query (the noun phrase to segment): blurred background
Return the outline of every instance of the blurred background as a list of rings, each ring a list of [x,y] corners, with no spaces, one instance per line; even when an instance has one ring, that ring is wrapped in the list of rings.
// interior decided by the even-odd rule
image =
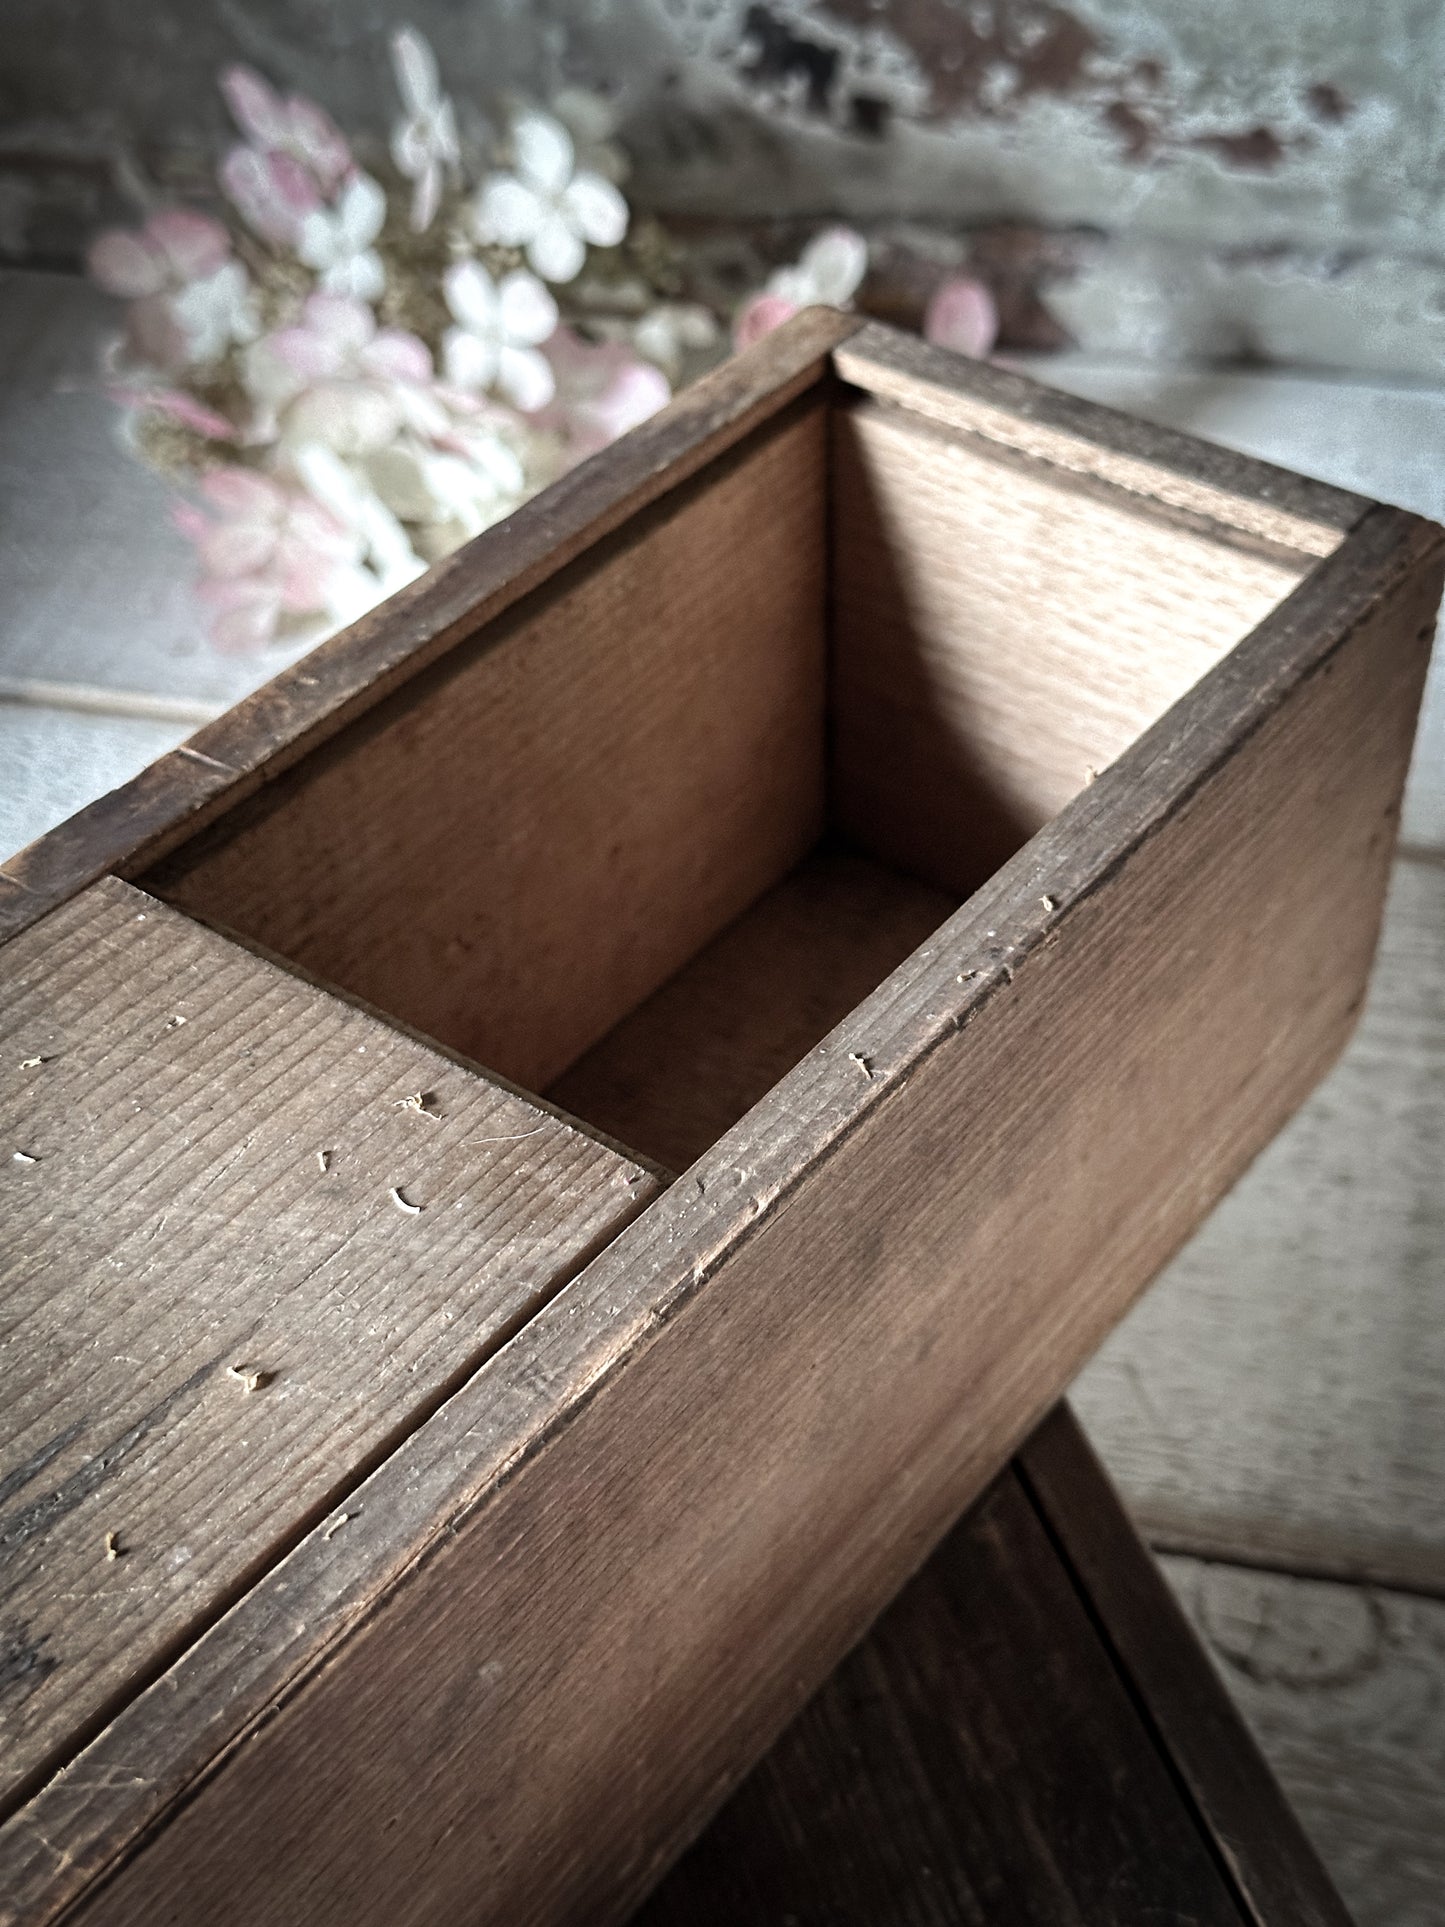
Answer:
[[[79,273],[88,242],[105,225],[136,220],[134,184],[203,206],[232,129],[214,78],[236,60],[324,103],[365,159],[384,152],[396,102],[386,40],[407,19],[430,39],[464,125],[473,104],[591,89],[613,105],[632,209],[657,218],[725,314],[828,223],[848,222],[869,244],[857,306],[914,327],[942,276],[959,271],[987,285],[998,310],[998,353],[1050,382],[1445,519],[1445,10],[1421,0],[1225,0],[1206,8],[1180,0],[597,0],[415,0],[405,9],[371,0],[9,0],[0,89],[0,858],[125,777],[273,671],[266,655],[222,656],[206,641],[164,484],[122,449],[96,367],[117,308]],[[1377,1927],[1438,1923],[1445,1886],[1445,700],[1438,672],[1427,697],[1383,948],[1363,1027],[1339,1069],[1088,1369],[1075,1403],[1361,1922]]]
[[[875,271],[906,308],[910,257],[972,258],[1000,290],[1006,348],[1058,347],[1167,360],[1259,361],[1433,378],[1445,340],[1445,211],[1439,81],[1445,69],[1445,15],[1426,0],[1224,0],[1205,8],[1175,0],[795,0],[555,0],[548,6],[420,0],[405,12],[440,51],[449,90],[462,102],[512,88],[543,98],[568,84],[594,88],[617,101],[636,203],[676,222],[763,230],[841,216],[863,227],[875,245]],[[112,181],[119,152],[183,193],[208,180],[228,127],[214,74],[237,58],[325,104],[350,135],[383,137],[394,109],[385,42],[396,8],[331,0],[150,0],[10,0],[0,89],[0,253],[31,266],[73,267],[94,229],[123,210]]]

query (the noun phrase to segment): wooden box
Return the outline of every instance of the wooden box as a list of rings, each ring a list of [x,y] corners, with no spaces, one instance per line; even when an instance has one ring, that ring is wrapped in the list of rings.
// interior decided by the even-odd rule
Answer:
[[[1305,1095],[1348,1034],[1366,979],[1441,578],[1442,533],[1412,517],[1134,423],[843,317],[813,312],[733,364],[140,776],[16,858],[0,883],[5,1311],[1,1541],[6,1547],[0,1888],[13,1921],[603,1922],[622,1918],[1027,1434],[1110,1325]]]

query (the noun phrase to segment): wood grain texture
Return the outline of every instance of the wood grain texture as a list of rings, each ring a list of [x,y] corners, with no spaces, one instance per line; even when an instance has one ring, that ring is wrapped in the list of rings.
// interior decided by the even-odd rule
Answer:
[[[278,1619],[270,1580],[199,1644],[33,1804],[3,1866],[11,1892],[77,1896],[106,1867],[82,1914],[92,1922],[153,1921],[186,1906],[217,1922],[279,1918],[302,1890],[318,1923],[373,1910],[400,1924],[478,1907],[502,1921],[619,1919],[904,1580],[1129,1300],[1295,1105],[1349,1030],[1368,960],[1439,579],[1440,533],[1391,512],[1375,512],[1241,648],[1079,798],[653,1208],[587,1267],[375,1474],[375,1494],[403,1489],[425,1541],[400,1582],[373,1586],[325,1657],[277,1641],[231,1696],[246,1744],[215,1745],[212,1688]],[[165,1766],[140,1792],[113,1784],[114,1762],[151,1756],[159,1727]],[[129,1861],[136,1811],[170,1824]]]
[[[1115,1660],[1013,1468],[1001,1475],[796,1720],[636,1917],[634,1927],[757,1927],[786,1920],[807,1927],[1137,1927],[1152,1920],[1238,1927],[1248,1919]],[[1136,1538],[1124,1563],[1129,1578],[1149,1577],[1177,1612]],[[1186,1629],[1187,1655],[1219,1701],[1225,1697]],[[1267,1918],[1271,1927],[1304,1918],[1283,1908]]]
[[[823,845],[584,1056],[547,1094],[552,1101],[677,1172],[701,1155],[953,912],[955,899],[848,850]],[[857,1075],[866,1080],[870,1067],[860,1062]]]
[[[1386,1590],[1311,1581],[1223,1564],[1170,1556],[1162,1562],[1165,1572],[1360,1927],[1437,1927],[1445,1877],[1445,1603]]]
[[[1445,1272],[1445,1184],[1445,865],[1407,859],[1395,867],[1381,949],[1359,1030],[1336,1069],[1093,1361],[1076,1387],[1078,1408],[1151,1540],[1176,1549],[1445,1593]]]
[[[5,1740],[1,1811],[79,1749],[106,1717],[222,1611],[553,1292],[657,1189],[652,1177],[560,1119],[113,880],[95,886],[0,951],[0,1375],[0,1612]]]
[[[99,800],[0,868],[0,936],[18,929],[109,869],[134,874],[279,774],[622,526],[830,374],[830,350],[860,325],[856,317],[813,308],[685,390],[666,409],[562,480],[295,665],[118,791]]]
[[[1073,1416],[1061,1406],[1027,1443],[1019,1457],[1019,1473],[1044,1524],[1074,1572],[1100,1623],[1122,1678],[1127,1681],[1223,1860],[1242,1901],[1246,1917],[1260,1927],[1349,1927],[1349,1916],[1236,1709],[1212,1677],[1163,1578],[1148,1558]]]
[[[865,402],[834,409],[834,808],[839,824],[867,847],[961,893],[978,885],[1241,639],[1301,579],[1302,564],[1249,553],[1144,515],[1127,494],[1083,494],[1053,469],[1019,465],[987,443],[939,428],[919,416]]]
[[[1203,524],[1212,523],[1273,546],[1318,557],[1332,553],[1342,532],[1356,525],[1370,504],[1357,495],[1058,391],[1015,372],[939,350],[901,332],[869,323],[840,345],[834,361],[842,380],[871,394],[1039,462],[1125,492]]]
[[[145,878],[164,897],[219,920],[532,1089],[543,1088],[803,855],[821,831],[823,811],[823,409],[816,403],[777,421],[490,626],[226,820]]]
[[[1438,454],[1445,437],[1445,390],[1419,385],[1313,376],[1297,370],[1144,364],[1067,354],[1036,363],[1029,369],[1047,384],[1146,419],[1440,521],[1445,521],[1445,474]],[[1400,829],[1405,843],[1445,848],[1445,652],[1437,648],[1433,671],[1427,683],[1414,762]]]

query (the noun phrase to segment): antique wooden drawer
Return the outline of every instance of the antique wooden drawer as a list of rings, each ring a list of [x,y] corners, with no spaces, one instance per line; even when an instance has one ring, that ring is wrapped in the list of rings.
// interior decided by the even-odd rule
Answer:
[[[1366,980],[1442,571],[1438,529],[827,313],[807,314],[7,867],[0,885],[5,1295],[3,1466],[5,1773],[0,1888],[16,1921],[620,1920],[1013,1451],[1112,1323],[1308,1091],[1346,1037]]]

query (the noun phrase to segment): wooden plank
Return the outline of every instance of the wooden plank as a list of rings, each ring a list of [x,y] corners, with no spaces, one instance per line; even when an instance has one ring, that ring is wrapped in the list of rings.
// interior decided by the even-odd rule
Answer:
[[[496,1919],[620,1919],[996,1469],[1104,1329],[1296,1104],[1348,1031],[1373,942],[1393,816],[1439,583],[1440,532],[1376,511],[1245,644],[1073,804],[636,1224],[626,1230],[374,1474],[367,1511],[348,1546],[346,1633],[293,1632],[319,1574],[304,1544],[0,1834],[11,1904],[91,1894],[78,1918],[136,1922],[181,1904],[216,1921],[277,1917],[300,1890],[325,1920],[437,1918],[485,1900]],[[119,1783],[119,1762],[145,1760],[144,1786]],[[216,1681],[226,1680],[228,1717],[219,1738]],[[165,1829],[132,1856],[137,1826]]]
[[[0,951],[0,1319],[0,1470],[6,1739],[0,1811],[22,1799],[305,1533],[657,1190],[649,1174],[535,1104],[194,924],[125,884],[101,882]]]
[[[1398,1592],[1300,1579],[1217,1563],[1170,1557],[1162,1565],[1360,1927],[1429,1927],[1439,1916],[1445,1866],[1445,1602]]]
[[[856,318],[814,308],[687,389],[658,415],[588,462],[289,669],[113,796],[105,797],[0,869],[27,892],[0,898],[0,937],[113,868],[134,875],[328,739],[616,531],[829,375],[831,349],[859,325]]]
[[[1341,532],[1356,525],[1370,504],[1359,496],[1070,396],[1007,369],[946,353],[898,331],[869,323],[840,346],[834,361],[841,379],[878,397],[1041,462],[1136,495],[1150,502],[1252,535],[1263,542],[1319,557],[1333,552]]]
[[[550,1099],[672,1170],[683,1170],[705,1152],[954,911],[956,899],[846,849],[825,845],[794,870],[592,1049],[547,1092]]]
[[[1250,1920],[1262,1927],[1288,1922],[1297,1927],[1349,1927],[1349,1916],[1238,1713],[1209,1671],[1165,1582],[1146,1555],[1072,1415],[1061,1406],[1028,1442],[1019,1457],[1020,1474],[1038,1511],[1076,1574],[1112,1649],[1122,1677],[1128,1681],[1231,1874]]]
[[[1445,1274],[1439,1258],[1445,1236],[1445,868],[1435,861],[1403,861],[1396,865],[1381,951],[1358,1032],[1336,1070],[1093,1361],[1075,1390],[1080,1412],[1150,1538],[1164,1546],[1304,1571],[1445,1592]]]
[[[146,875],[147,886],[185,908],[217,919],[531,1089],[542,1089],[802,856],[821,832],[823,813],[823,412],[818,403],[782,417],[485,632],[457,649],[201,839]]]
[[[1248,553],[1142,515],[1129,496],[1082,494],[1049,469],[1021,468],[984,443],[866,401],[834,410],[834,808],[839,823],[870,849],[962,894],[974,889],[1255,626],[1302,579],[1306,563]]]
[[[636,1917],[635,1927],[757,1927],[787,1919],[811,1927],[1137,1927],[1154,1919],[1240,1927],[1246,1916],[1149,1725],[1013,1467],[1000,1476],[809,1704]],[[1176,1608],[1120,1514],[1129,1577],[1148,1576]],[[1218,1701],[1225,1697],[1181,1620],[1186,1652]],[[1307,1918],[1286,1907],[1268,1917],[1270,1927]]]

